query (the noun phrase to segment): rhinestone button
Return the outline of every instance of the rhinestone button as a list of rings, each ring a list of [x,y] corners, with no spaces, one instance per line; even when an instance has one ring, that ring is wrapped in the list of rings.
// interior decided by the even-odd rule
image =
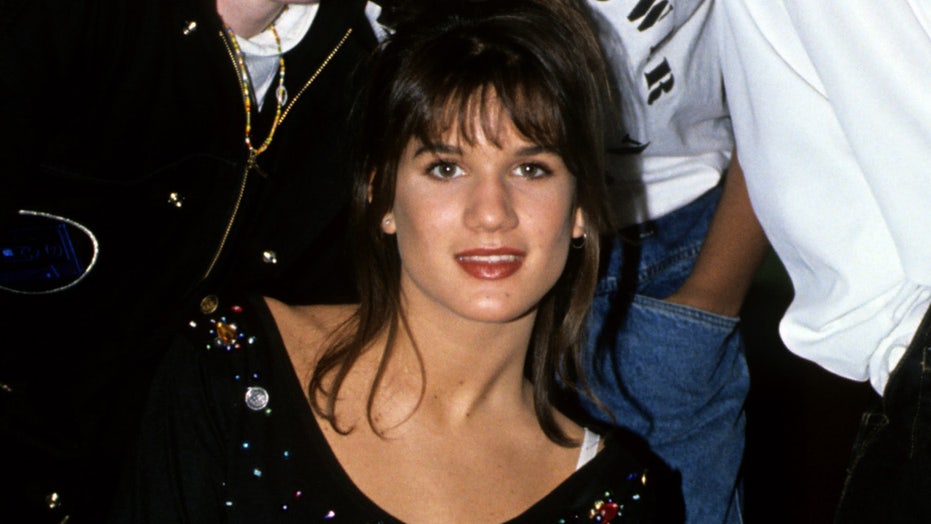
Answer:
[[[200,305],[200,309],[201,313],[206,315],[214,313],[217,309],[219,305],[219,301],[217,295],[207,295],[201,300]]]
[[[263,387],[250,387],[246,389],[245,398],[245,402],[249,409],[255,411],[259,411],[265,408],[269,402],[269,394]]]

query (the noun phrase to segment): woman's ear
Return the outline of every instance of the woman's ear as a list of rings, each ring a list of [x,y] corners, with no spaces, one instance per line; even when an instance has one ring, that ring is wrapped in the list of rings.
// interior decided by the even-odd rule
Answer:
[[[384,233],[390,235],[395,234],[396,230],[396,226],[392,212],[387,212],[384,216],[381,223],[381,228]]]
[[[580,238],[585,236],[585,218],[584,213],[580,207],[576,208],[575,217],[572,234],[572,238]]]

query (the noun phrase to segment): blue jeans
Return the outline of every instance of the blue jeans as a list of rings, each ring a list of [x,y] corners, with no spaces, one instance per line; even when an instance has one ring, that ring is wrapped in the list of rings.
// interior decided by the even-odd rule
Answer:
[[[928,311],[904,355],[890,376],[882,398],[876,397],[875,407],[863,415],[848,470],[848,474],[835,519],[838,524],[867,523],[931,523],[931,310]]]
[[[588,346],[582,362],[591,389],[613,416],[606,414],[585,398],[582,407],[601,422],[623,426],[642,436],[657,454],[681,475],[686,521],[691,524],[741,523],[740,476],[745,437],[744,404],[749,387],[749,375],[736,319],[662,301],[684,283],[700,249],[721,191],[720,186],[688,205],[656,220],[627,229],[605,246],[602,273],[590,317]]]

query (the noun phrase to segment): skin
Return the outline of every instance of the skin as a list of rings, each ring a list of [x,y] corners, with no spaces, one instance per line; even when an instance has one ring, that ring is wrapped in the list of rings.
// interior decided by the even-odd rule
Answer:
[[[726,316],[735,316],[739,313],[744,299],[756,273],[769,248],[769,244],[752,208],[736,150],[728,168],[723,192],[703,245],[691,274],[679,289],[666,300]]]
[[[412,141],[401,157],[394,210],[385,217],[382,229],[388,234],[396,234],[403,264],[401,285],[408,304],[423,303],[439,315],[438,322],[474,321],[487,322],[506,322],[518,319],[530,311],[561,274],[568,254],[570,237],[582,237],[584,222],[581,211],[573,209],[574,180],[559,155],[539,148],[522,137],[508,120],[499,134],[503,147],[498,149],[479,131],[474,147],[455,137],[446,137],[434,150]],[[506,279],[480,279],[466,272],[461,264],[467,260],[482,261],[489,257],[464,257],[463,254],[502,249],[507,253],[520,253],[520,270]],[[522,321],[532,324],[532,316]]]
[[[387,234],[397,235],[402,264],[401,288],[404,308],[422,361],[418,361],[411,339],[402,335],[375,399],[373,414],[378,432],[366,423],[366,399],[385,340],[378,340],[351,370],[337,402],[337,419],[353,430],[344,436],[318,418],[333,452],[354,483],[377,504],[404,522],[457,522],[500,522],[516,516],[548,493],[574,471],[579,449],[559,447],[544,435],[534,414],[531,387],[522,373],[537,304],[562,272],[572,236],[582,236],[584,216],[573,204],[574,180],[557,154],[540,149],[518,134],[509,120],[501,118],[496,135],[498,147],[479,132],[473,145],[451,133],[441,138],[442,148],[428,149],[413,141],[401,157],[394,206],[382,226]],[[268,299],[299,377],[310,374],[325,339],[340,321],[349,317],[355,306],[290,306]],[[470,274],[457,259],[457,254],[476,248],[504,245],[524,254],[518,269],[492,278]],[[581,439],[582,429],[557,412],[557,419],[570,437]]]
[[[216,0],[217,11],[225,23],[239,36],[245,38],[250,38],[264,31],[279,15],[287,4],[310,4],[319,3],[319,0]]]

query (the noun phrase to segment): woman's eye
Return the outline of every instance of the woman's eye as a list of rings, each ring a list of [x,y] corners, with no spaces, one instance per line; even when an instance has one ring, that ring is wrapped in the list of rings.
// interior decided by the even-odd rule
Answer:
[[[551,174],[551,170],[542,165],[535,163],[526,163],[519,166],[515,174],[525,178],[539,178]]]
[[[427,172],[432,176],[443,179],[453,178],[459,176],[463,173],[462,169],[456,164],[448,162],[436,162],[428,167]]]

